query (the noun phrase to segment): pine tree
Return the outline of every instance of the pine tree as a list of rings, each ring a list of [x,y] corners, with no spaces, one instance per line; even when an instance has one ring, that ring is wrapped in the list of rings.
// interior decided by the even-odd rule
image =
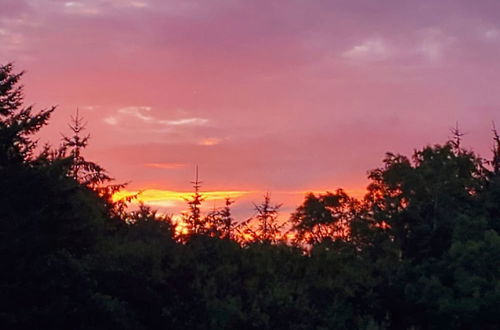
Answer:
[[[222,226],[222,233],[221,238],[230,239],[234,239],[234,231],[237,226],[232,215],[231,209],[231,205],[235,202],[229,198],[225,198],[225,206],[221,209],[219,213]]]
[[[37,143],[31,136],[36,133],[46,124],[55,108],[53,107],[34,113],[32,106],[23,106],[24,97],[23,86],[18,84],[24,72],[18,73],[13,73],[13,64],[9,64],[0,66],[0,168],[12,165],[17,166],[23,163],[29,163],[35,160],[34,153]]]
[[[278,220],[279,210],[283,204],[271,204],[271,195],[267,192],[263,201],[259,204],[253,204],[256,212],[255,216],[247,220],[241,224],[240,231],[244,237],[245,240],[249,240],[250,242],[269,243],[276,243],[281,240],[282,235],[281,231],[286,223],[280,223]]]
[[[494,124],[493,125],[493,136],[494,144],[492,149],[493,153],[493,158],[491,164],[492,162],[493,171],[496,175],[500,175],[500,136]]]
[[[95,163],[87,160],[83,157],[82,152],[87,146],[90,138],[90,134],[82,136],[82,133],[86,127],[83,117],[80,116],[78,108],[75,116],[71,118],[71,123],[68,125],[73,134],[69,137],[63,135],[63,140],[61,148],[64,154],[68,154],[71,159],[71,165],[67,174],[80,183],[91,188],[95,189],[112,180],[106,173],[102,167]]]
[[[137,195],[132,195],[118,201],[113,201],[113,195],[117,192],[124,188],[127,184],[110,184],[114,179],[107,174],[105,169],[96,163],[88,160],[83,156],[83,151],[88,145],[91,134],[83,134],[86,124],[83,117],[81,117],[77,108],[75,116],[71,116],[71,121],[68,125],[73,134],[70,137],[63,135],[61,147],[55,153],[56,157],[62,157],[69,158],[70,163],[66,174],[82,185],[87,187],[95,192],[105,204],[104,206],[108,211],[110,217],[126,219],[127,215],[126,210],[129,202],[137,197]]]
[[[211,236],[223,239],[234,239],[234,232],[237,227],[231,212],[231,205],[235,202],[229,198],[226,198],[224,207],[220,208],[215,208],[210,212],[207,215],[204,219],[205,225],[207,229],[207,233]]]
[[[199,179],[198,170],[198,166],[196,166],[195,181],[190,182],[193,184],[194,192],[190,199],[186,199],[189,208],[188,213],[184,214],[183,220],[186,224],[188,228],[188,235],[197,235],[206,233],[208,229],[204,220],[201,215],[201,205],[205,198],[200,192],[201,184],[202,183]]]
[[[461,151],[462,150],[462,146],[461,145],[462,139],[465,134],[461,131],[457,122],[454,128],[451,129],[452,137],[449,141],[449,142],[453,148],[454,152],[457,153]]]

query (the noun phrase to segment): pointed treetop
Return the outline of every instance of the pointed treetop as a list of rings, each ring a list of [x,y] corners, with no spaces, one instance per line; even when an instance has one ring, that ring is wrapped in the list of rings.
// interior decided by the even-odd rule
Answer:
[[[201,181],[199,181],[199,172],[198,165],[196,165],[195,170],[195,180],[190,182],[193,184],[193,188],[195,189],[195,193],[198,193],[200,188],[201,188]]]
[[[455,127],[450,130],[452,134],[452,140],[450,141],[453,147],[457,150],[459,150],[461,146],[462,137],[466,134],[462,132],[459,127],[458,121],[457,120]]]
[[[492,163],[493,169],[495,174],[500,174],[500,136],[496,128],[495,123],[494,121],[492,124],[493,140],[494,140],[493,153],[493,158]]]

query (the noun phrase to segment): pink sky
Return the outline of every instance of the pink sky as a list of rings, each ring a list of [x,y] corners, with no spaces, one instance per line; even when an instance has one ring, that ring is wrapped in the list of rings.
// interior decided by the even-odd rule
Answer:
[[[366,184],[366,171],[380,165],[386,151],[409,153],[416,147],[445,141],[457,121],[466,133],[465,144],[487,157],[491,143],[491,121],[500,122],[500,2],[457,0],[314,1],[226,0],[195,1],[187,0],[99,0],[71,1],[49,0],[0,0],[0,63],[15,61],[17,69],[27,71],[24,80],[28,102],[40,107],[59,105],[50,125],[40,137],[56,144],[61,132],[68,132],[66,123],[77,107],[87,120],[92,139],[86,155],[102,165],[120,181],[130,181],[130,190],[149,188],[173,191],[189,191],[195,164],[199,165],[205,190],[248,191],[236,206],[241,214],[252,215],[250,201],[258,201],[265,191],[273,192],[274,202],[285,202],[284,211],[290,211],[299,203],[305,190],[324,191],[342,187],[359,192]],[[180,203],[172,203],[172,212],[178,210]]]

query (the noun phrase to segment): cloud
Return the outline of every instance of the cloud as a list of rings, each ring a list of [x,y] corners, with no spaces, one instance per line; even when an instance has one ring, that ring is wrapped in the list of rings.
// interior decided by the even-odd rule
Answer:
[[[208,123],[208,119],[205,118],[191,117],[175,119],[161,119],[149,114],[152,112],[152,107],[146,106],[129,106],[117,110],[115,114],[104,118],[104,122],[115,127],[118,123],[133,124],[137,124],[137,121],[143,124],[146,124],[150,126],[162,126],[167,128],[185,126],[201,126]]]
[[[205,146],[213,146],[218,144],[222,141],[221,140],[220,138],[205,138],[199,141],[199,143],[200,145]]]
[[[118,119],[116,117],[112,116],[109,116],[103,119],[103,121],[107,124],[113,126],[114,126],[118,124]]]
[[[144,122],[150,122],[154,120],[154,117],[150,116],[144,114],[144,112],[150,112],[152,108],[148,106],[132,106],[128,107],[122,108],[117,111],[120,114],[129,115],[135,117],[140,120]]]
[[[416,51],[426,58],[429,62],[434,63],[441,61],[445,57],[447,49],[455,42],[455,38],[447,35],[442,31],[438,28],[431,28],[423,30],[420,34],[422,35],[422,39]]]
[[[2,28],[0,28],[0,41],[2,45],[3,50],[16,51],[20,49],[24,46],[25,39],[23,35],[21,33],[17,33],[8,29]]]
[[[161,124],[169,126],[173,126],[192,125],[202,125],[206,124],[209,120],[202,118],[182,118],[184,119],[172,120],[159,120],[158,123]]]
[[[107,0],[106,2],[111,4],[116,7],[133,8],[141,9],[150,7],[150,3],[148,1],[130,0]]]
[[[485,30],[483,34],[484,39],[488,41],[494,41],[499,39],[500,37],[500,30],[494,28],[490,28],[490,29]]]
[[[73,1],[69,1],[64,3],[64,12],[71,14],[84,15],[94,16],[97,15],[101,14],[102,12],[97,6],[93,5],[90,1],[84,2]]]
[[[146,166],[144,167],[163,169],[176,169],[181,168],[186,166],[188,164],[182,163],[147,163],[143,165]]]
[[[391,46],[390,48],[387,42],[380,38],[376,38],[372,39],[368,39],[346,51],[342,55],[345,57],[353,60],[370,61],[379,61],[384,60],[388,58],[392,55]]]
[[[88,111],[94,111],[101,107],[98,105],[84,105],[82,106],[77,107],[81,110]]]
[[[409,34],[406,38],[390,43],[382,38],[377,38],[367,39],[342,53],[343,57],[354,61],[367,62],[375,62],[387,60],[392,60],[392,66],[398,66],[401,60],[408,62],[415,60],[415,56],[422,57],[429,63],[439,63],[446,55],[446,53],[452,45],[456,42],[456,38],[447,34],[437,27],[421,29],[414,35]],[[496,30],[492,29],[484,33],[491,39],[496,38]],[[409,47],[410,42],[418,46]]]

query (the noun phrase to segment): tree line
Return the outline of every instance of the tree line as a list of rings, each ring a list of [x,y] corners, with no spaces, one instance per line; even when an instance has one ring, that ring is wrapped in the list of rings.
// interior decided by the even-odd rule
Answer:
[[[124,186],[115,183],[102,167],[82,156],[90,137],[83,133],[84,125],[78,113],[71,122],[72,136],[63,138],[60,146],[39,148],[33,135],[47,124],[55,108],[37,110],[23,104],[22,73],[15,73],[12,64],[0,66],[0,242],[0,328],[5,329],[383,329],[499,329],[500,325],[500,138],[494,129],[492,155],[488,160],[462,147],[458,130],[450,141],[416,150],[411,157],[388,153],[380,167],[369,172],[367,194],[358,200],[341,189],[321,194],[307,194],[287,223],[289,239],[283,239],[284,224],[277,219],[279,205],[273,204],[267,194],[262,203],[255,205],[256,215],[252,221],[236,222],[231,213],[232,200],[227,199],[224,207],[202,215],[200,207],[203,199],[198,180],[194,181],[195,193],[188,201],[188,210],[183,216],[188,230],[179,235],[171,218],[143,205],[133,210],[126,207],[130,200],[113,201],[113,195]]]

